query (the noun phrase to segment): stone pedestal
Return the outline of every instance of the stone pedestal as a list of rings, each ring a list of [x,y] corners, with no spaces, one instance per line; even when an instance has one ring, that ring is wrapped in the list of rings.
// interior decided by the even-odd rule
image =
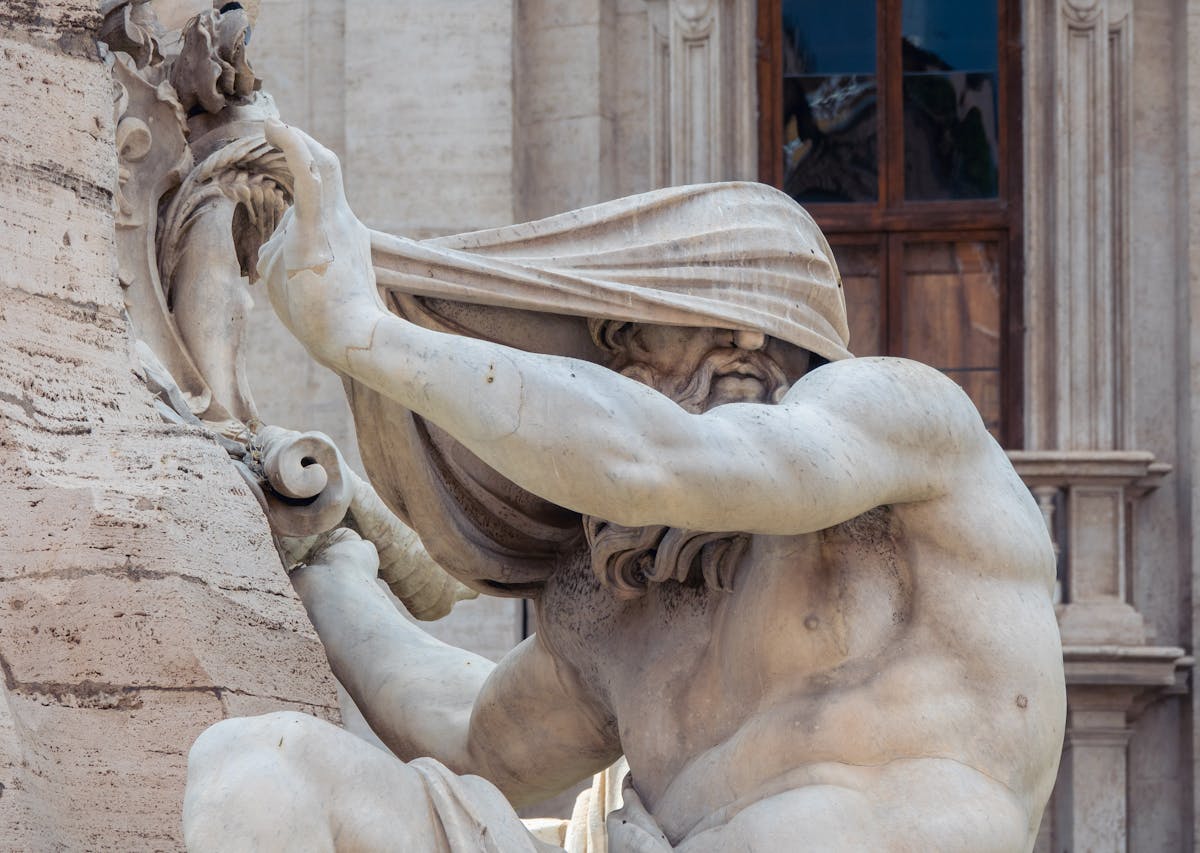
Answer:
[[[1061,602],[1058,616],[1064,644],[1140,646],[1150,640],[1144,619],[1130,603],[1128,549],[1130,505],[1171,471],[1169,467],[1156,462],[1152,453],[1133,451],[1011,451],[1009,459],[1038,499],[1060,557]]]

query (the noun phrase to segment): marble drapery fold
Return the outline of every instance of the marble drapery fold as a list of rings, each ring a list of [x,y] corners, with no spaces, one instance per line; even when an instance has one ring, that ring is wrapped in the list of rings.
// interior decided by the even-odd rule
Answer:
[[[832,250],[811,217],[783,193],[762,184],[733,182],[668,188],[600,204],[534,222],[423,241],[371,233],[376,281],[392,310],[414,323],[445,332],[481,338],[531,351],[600,361],[602,353],[591,343],[586,317],[598,317],[646,323],[759,331],[834,360],[850,357],[844,297]],[[523,596],[550,574],[563,550],[581,541],[580,516],[526,492],[496,473],[444,432],[368,388],[347,379],[347,392],[355,417],[363,459],[377,489],[391,509],[418,531],[428,552],[466,584],[489,594]]]

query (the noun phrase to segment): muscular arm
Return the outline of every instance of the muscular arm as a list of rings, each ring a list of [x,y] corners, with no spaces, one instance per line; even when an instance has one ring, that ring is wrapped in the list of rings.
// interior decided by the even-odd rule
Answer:
[[[489,779],[516,804],[538,801],[601,769],[620,755],[620,747],[602,715],[583,697],[570,670],[555,661],[534,637],[528,639],[496,665],[486,659],[437,641],[403,618],[373,578],[373,550],[368,543],[352,540],[332,545],[322,557],[293,574],[293,582],[324,645],[332,670],[348,691],[377,735],[403,760],[432,755],[457,773],[473,773]]]
[[[368,233],[348,209],[334,155],[297,133],[268,128],[268,137],[285,150],[296,181],[296,205],[260,255],[276,312],[317,359],[371,387],[442,427],[495,469],[529,491],[570,509],[630,526],[657,524],[704,530],[791,534],[823,529],[877,505],[929,499],[947,493],[967,469],[963,462],[988,445],[979,416],[961,390],[931,369],[898,360],[863,359],[831,364],[803,378],[779,405],[737,404],[693,416],[647,386],[587,362],[530,353],[419,328],[387,312],[376,293]]]
[[[656,391],[599,366],[577,360],[535,354],[425,330],[389,315],[379,318],[368,347],[350,351],[347,367],[352,376],[442,426],[491,466],[526,489],[563,506],[625,525],[664,524],[692,529],[791,534],[823,529],[878,505],[929,499],[948,492],[966,457],[981,450],[988,438],[977,413],[963,392],[936,371],[915,363],[892,359],[865,359],[831,364],[803,378],[779,405],[731,404],[698,415],[688,413]]]

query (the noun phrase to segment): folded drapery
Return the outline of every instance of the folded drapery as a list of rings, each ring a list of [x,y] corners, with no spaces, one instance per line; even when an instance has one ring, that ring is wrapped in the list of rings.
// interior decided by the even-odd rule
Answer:
[[[590,339],[587,317],[657,324],[758,331],[834,360],[850,357],[844,295],[829,245],[810,216],[785,194],[759,183],[724,183],[669,188],[608,202],[534,222],[424,241],[372,233],[373,264],[379,288],[396,313],[427,328],[485,339],[530,351],[602,361],[603,355]],[[528,493],[494,472],[442,430],[350,378],[346,388],[355,417],[364,463],[381,497],[418,532],[431,556],[465,583],[489,594],[525,596],[552,572],[561,553],[582,541],[579,516]]]
[[[379,287],[386,292],[573,317],[598,317],[656,324],[757,330],[833,360],[849,357],[845,306],[840,280],[828,243],[811,217],[790,198],[765,184],[725,183],[668,188],[612,201],[533,222],[419,242],[373,232],[373,260]]]

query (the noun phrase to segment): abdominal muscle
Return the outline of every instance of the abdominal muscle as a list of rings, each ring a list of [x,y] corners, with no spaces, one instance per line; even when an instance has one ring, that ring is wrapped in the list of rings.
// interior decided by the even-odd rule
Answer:
[[[736,592],[711,612],[711,638],[701,652],[658,680],[620,679],[615,701],[624,747],[638,791],[670,839],[678,841],[747,805],[801,784],[827,784],[830,768],[860,771],[925,759],[947,762],[997,783],[1034,821],[1052,784],[1061,734],[1061,672],[1052,659],[1059,654],[1052,607],[1013,581],[945,576],[934,563],[912,583],[905,566],[888,566],[887,548],[870,548],[842,539],[831,542],[758,542],[755,575],[743,577]],[[675,623],[694,639],[700,626]],[[771,558],[787,556],[791,573]],[[795,560],[809,564],[798,574]],[[1013,647],[1013,624],[1021,644]],[[645,676],[663,673],[651,666]]]
[[[1057,628],[1049,596],[1043,586],[905,538],[903,510],[881,510],[819,534],[784,537],[755,536],[735,578],[732,593],[654,584],[644,597],[614,608],[610,592],[584,582],[589,565],[581,559],[549,583],[540,621],[549,641],[574,666],[586,688],[615,717],[636,789],[668,837],[675,843],[789,786],[817,783],[834,768],[855,772],[867,783],[870,768],[910,766],[905,762],[940,761],[995,781],[1034,822],[1053,784],[1065,702]]]

